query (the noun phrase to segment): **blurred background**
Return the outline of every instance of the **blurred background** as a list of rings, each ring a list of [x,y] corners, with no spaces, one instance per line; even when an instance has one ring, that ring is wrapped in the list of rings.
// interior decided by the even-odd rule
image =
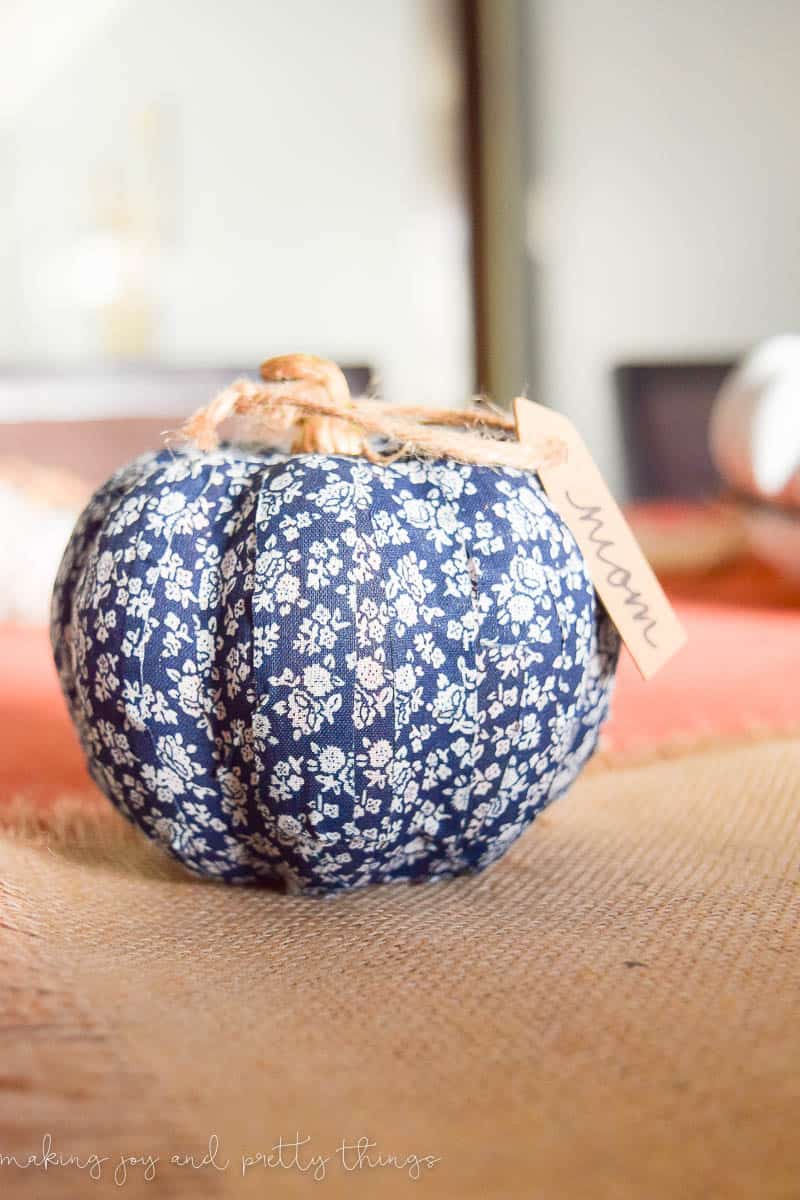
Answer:
[[[779,558],[800,561],[800,544],[783,495],[792,466],[765,472],[752,469],[753,407],[774,371],[739,422],[739,468],[709,448],[709,418],[721,382],[750,347],[797,328],[800,302],[800,161],[796,152],[800,7],[794,0],[592,0],[229,0],[224,6],[209,0],[0,0],[0,517],[10,534],[26,524],[36,545],[60,544],[85,491],[236,375],[253,371],[269,354],[313,351],[347,364],[354,388],[375,384],[388,399],[454,405],[483,389],[503,404],[523,390],[574,418],[620,499],[701,501],[732,489],[758,507],[778,493],[784,541]],[[798,422],[789,400],[764,425],[768,460]],[[797,371],[797,344],[784,339],[786,371]],[[18,614],[34,600],[15,598]],[[53,520],[42,532],[42,505]]]

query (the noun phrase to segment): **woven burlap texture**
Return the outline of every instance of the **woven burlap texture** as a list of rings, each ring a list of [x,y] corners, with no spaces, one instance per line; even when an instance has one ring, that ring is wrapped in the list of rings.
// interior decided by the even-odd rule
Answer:
[[[8,828],[1,835],[0,1154],[36,1152],[46,1131],[60,1153],[109,1155],[100,1184],[76,1170],[0,1167],[0,1194],[11,1197],[180,1196],[504,1197],[768,1200],[800,1196],[800,744],[773,741],[590,774],[525,835],[504,861],[480,877],[419,888],[391,887],[320,901],[191,881],[103,807],[47,832]],[[330,1154],[343,1139],[372,1138],[382,1154],[438,1156],[417,1183],[395,1166],[347,1171],[333,1158],[321,1183],[295,1169],[253,1169],[242,1179],[239,1160],[298,1132],[312,1139],[306,1153]],[[216,1133],[227,1170],[181,1168],[168,1162],[171,1153],[201,1151]],[[162,1155],[152,1184],[133,1166],[120,1189],[110,1175],[119,1153]]]

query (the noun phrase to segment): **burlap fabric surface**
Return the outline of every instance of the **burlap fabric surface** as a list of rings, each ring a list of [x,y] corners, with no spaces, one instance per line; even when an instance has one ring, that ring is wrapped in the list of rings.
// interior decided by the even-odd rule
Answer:
[[[597,765],[525,835],[506,859],[481,877],[420,888],[392,887],[321,901],[195,882],[98,803],[63,800],[37,828],[23,808],[5,810],[0,845],[0,1101],[0,1154],[40,1154],[45,1133],[57,1154],[106,1155],[99,1183],[82,1168],[0,1165],[0,1195],[71,1200],[93,1195],[210,1197],[287,1196],[618,1198],[800,1197],[800,744],[785,738],[718,748],[626,767]],[[413,1164],[346,1169],[335,1149],[363,1137],[377,1143],[369,1154],[438,1158],[414,1181]],[[308,1139],[298,1162],[241,1170],[241,1155],[252,1157],[298,1135]],[[182,1166],[168,1161],[173,1153],[203,1155],[213,1134],[220,1140],[216,1165]],[[120,1156],[161,1156],[150,1183],[141,1163],[114,1178]],[[319,1181],[300,1170],[314,1155],[331,1156]]]

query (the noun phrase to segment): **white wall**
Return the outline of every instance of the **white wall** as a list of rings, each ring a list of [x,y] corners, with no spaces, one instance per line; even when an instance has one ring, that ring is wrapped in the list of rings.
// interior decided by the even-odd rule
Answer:
[[[87,21],[86,35],[55,42],[38,60],[34,76],[10,68],[28,44],[25,5],[13,0],[0,63],[9,69],[0,88],[0,259],[0,360],[84,362],[101,356],[108,330],[98,297],[111,267],[105,242],[92,239],[100,210],[108,215],[115,178],[136,176],[138,159],[147,159],[138,202],[154,211],[139,216],[148,244],[141,284],[156,309],[156,333],[141,335],[147,353],[178,364],[257,363],[270,353],[307,350],[378,367],[387,395],[408,400],[458,402],[471,388],[472,348],[467,219],[460,165],[461,137],[456,8],[450,0],[206,0],[80,0],[74,19]],[[57,0],[33,0],[28,16],[39,21],[60,11]],[[157,132],[141,132],[153,110]],[[141,150],[151,133],[159,143]]]
[[[790,0],[529,0],[533,177],[530,200],[530,242],[541,269],[541,369],[546,397],[576,419],[618,491],[623,485],[609,376],[611,367],[624,359],[705,356],[737,352],[761,336],[800,327],[800,3]]]

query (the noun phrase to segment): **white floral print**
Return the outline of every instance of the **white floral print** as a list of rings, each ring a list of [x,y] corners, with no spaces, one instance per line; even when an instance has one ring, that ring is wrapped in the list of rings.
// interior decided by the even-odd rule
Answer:
[[[52,640],[63,686],[96,782],[120,810],[196,872],[235,882],[277,881],[296,891],[323,892],[381,881],[433,879],[484,867],[502,854],[542,808],[566,789],[592,751],[607,710],[618,650],[618,638],[597,600],[576,544],[530,473],[449,463],[402,461],[383,467],[354,458],[223,449],[208,455],[189,450],[144,456],[117,474],[97,493],[78,523],[61,566],[53,598]]]

